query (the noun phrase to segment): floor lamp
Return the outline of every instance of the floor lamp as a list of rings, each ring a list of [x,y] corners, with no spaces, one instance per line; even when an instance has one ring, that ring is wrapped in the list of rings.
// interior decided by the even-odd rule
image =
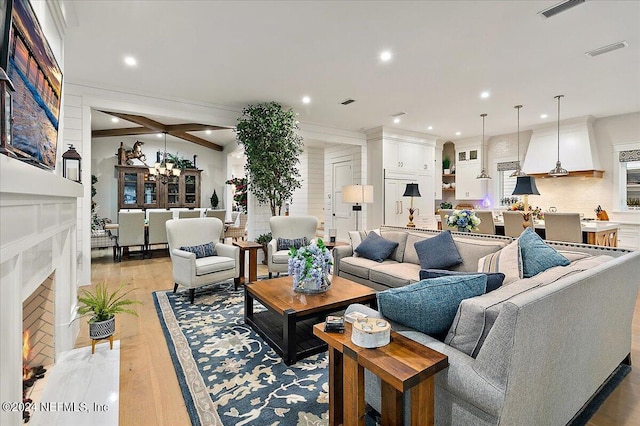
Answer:
[[[523,195],[524,197],[523,227],[525,229],[531,225],[530,218],[531,214],[529,211],[528,199],[528,195],[540,195],[535,183],[535,178],[532,176],[518,176],[515,188],[512,195]]]
[[[342,187],[342,201],[346,203],[354,203],[351,209],[355,212],[356,222],[356,232],[358,229],[358,212],[362,210],[362,203],[373,203],[373,185],[347,185]]]

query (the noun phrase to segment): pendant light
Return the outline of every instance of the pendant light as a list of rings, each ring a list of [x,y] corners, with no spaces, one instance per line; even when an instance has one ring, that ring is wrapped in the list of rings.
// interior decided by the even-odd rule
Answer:
[[[522,105],[517,105],[513,107],[518,110],[517,111],[517,147],[518,157],[516,169],[510,176],[511,177],[528,176],[521,169],[520,155],[519,146],[520,148],[519,141],[520,132],[519,129],[519,113],[521,107],[522,109]]]
[[[548,175],[555,177],[568,176],[568,171],[562,167],[560,160],[559,152],[560,142],[560,99],[565,95],[558,95],[553,98],[557,98],[558,110],[558,121],[557,125],[558,129],[557,152],[557,160],[555,168],[550,171]]]
[[[485,122],[485,117],[488,115],[485,113],[481,115],[483,123],[482,138],[481,154],[482,156],[482,168],[481,173],[475,178],[477,179],[484,180],[488,180],[492,178],[486,173],[486,171],[484,165],[484,144]]]

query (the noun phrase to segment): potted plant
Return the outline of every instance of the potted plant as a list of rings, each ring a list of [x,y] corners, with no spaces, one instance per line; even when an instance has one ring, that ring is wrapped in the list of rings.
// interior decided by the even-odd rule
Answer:
[[[270,232],[268,233],[263,234],[259,235],[256,239],[256,242],[262,245],[262,247],[264,254],[263,264],[267,264],[267,254],[268,252],[267,247],[268,243],[272,240],[272,233]]]
[[[306,246],[303,246],[298,249],[294,247],[290,247],[288,264],[288,273],[293,279],[293,290],[302,293],[321,293],[329,290],[331,283],[329,279],[329,273],[331,265],[333,264],[331,252],[326,247],[322,239],[319,238]]]
[[[115,332],[115,315],[119,313],[127,313],[137,316],[137,312],[128,307],[134,304],[141,304],[141,302],[136,300],[125,298],[134,288],[125,290],[126,283],[122,285],[116,290],[110,293],[106,282],[98,283],[93,292],[89,290],[81,289],[81,295],[78,296],[78,301],[83,304],[78,309],[78,313],[82,316],[87,315],[91,315],[89,322],[89,334],[92,340],[99,340],[107,338]]]
[[[219,200],[215,188],[210,199],[211,205],[213,209],[217,209],[218,208]]]
[[[294,191],[301,187],[298,165],[303,146],[302,139],[296,132],[298,128],[297,122],[297,115],[292,109],[284,110],[282,106],[273,102],[250,105],[244,109],[236,127],[237,140],[239,145],[243,147],[247,161],[245,167],[248,179],[249,186],[258,203],[268,203],[272,216],[282,214],[282,206],[291,199]]]
[[[450,174],[451,170],[450,171],[450,166],[451,162],[449,157],[447,156],[445,156],[442,163],[443,167],[443,173],[446,174]]]

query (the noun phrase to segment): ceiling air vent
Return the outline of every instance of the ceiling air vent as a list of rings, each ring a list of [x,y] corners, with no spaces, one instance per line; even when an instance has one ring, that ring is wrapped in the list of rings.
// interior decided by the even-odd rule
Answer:
[[[347,99],[341,102],[342,105],[346,105],[345,106],[355,102],[355,100],[350,98]]]
[[[397,113],[390,115],[395,118],[405,115],[406,115],[406,112],[397,112]]]
[[[625,41],[620,41],[622,42],[617,42],[609,45],[592,50],[585,53],[588,57],[594,57],[600,55],[619,49],[629,46],[627,45],[629,44]]]
[[[569,9],[585,2],[587,0],[566,0],[556,5],[542,11],[538,12],[538,14],[544,16],[545,18],[549,18],[555,15],[565,11]]]

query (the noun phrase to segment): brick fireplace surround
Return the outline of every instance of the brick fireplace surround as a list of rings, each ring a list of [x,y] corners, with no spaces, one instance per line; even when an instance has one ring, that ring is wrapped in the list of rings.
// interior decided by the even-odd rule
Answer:
[[[22,402],[22,356],[23,304],[44,281],[53,280],[53,352],[55,358],[62,352],[72,349],[79,327],[78,321],[74,322],[76,307],[77,281],[77,198],[83,196],[83,187],[46,170],[42,170],[0,154],[0,339],[2,343],[0,347],[0,402]],[[22,412],[1,410],[0,415],[0,425],[22,425]]]

